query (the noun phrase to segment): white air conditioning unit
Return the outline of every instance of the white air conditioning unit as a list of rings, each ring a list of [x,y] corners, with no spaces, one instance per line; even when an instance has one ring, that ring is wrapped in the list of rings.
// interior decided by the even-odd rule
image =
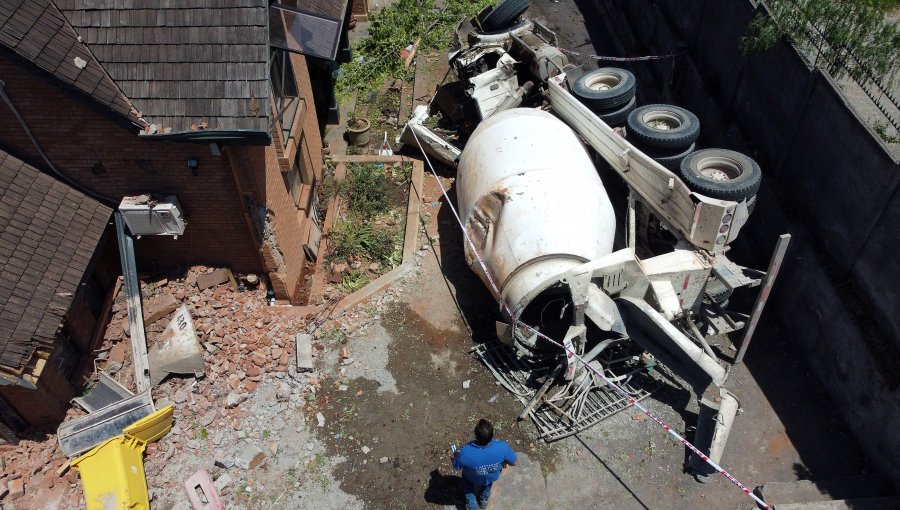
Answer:
[[[178,236],[184,234],[185,224],[184,216],[176,197],[172,195],[157,197],[149,195],[138,195],[140,196],[124,197],[120,204],[119,209],[132,235],[138,236],[147,235],[169,235]]]

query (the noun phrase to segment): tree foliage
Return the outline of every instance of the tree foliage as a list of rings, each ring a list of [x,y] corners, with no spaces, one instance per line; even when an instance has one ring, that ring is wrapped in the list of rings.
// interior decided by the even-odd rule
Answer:
[[[380,10],[372,16],[368,37],[357,42],[353,48],[354,58],[341,66],[336,86],[337,95],[342,102],[352,94],[368,92],[377,88],[388,78],[406,78],[409,72],[400,56],[401,50],[414,43],[416,39],[422,37],[418,49],[435,48],[446,49],[450,43],[453,32],[460,21],[475,14],[492,0],[446,0],[444,8],[437,8],[434,0],[398,0],[392,4]]]
[[[896,0],[768,0],[769,14],[759,12],[750,23],[747,34],[741,40],[742,50],[746,53],[765,50],[771,47],[782,37],[787,36],[797,45],[815,52],[833,76],[840,76],[847,73],[858,79],[864,79],[870,74],[880,78],[891,76],[896,72],[900,61],[900,33],[896,20],[890,17],[900,3]]]

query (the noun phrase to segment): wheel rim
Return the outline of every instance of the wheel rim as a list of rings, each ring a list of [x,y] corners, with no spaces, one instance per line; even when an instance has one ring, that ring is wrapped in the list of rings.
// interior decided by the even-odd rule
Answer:
[[[622,83],[622,79],[620,75],[613,73],[598,73],[595,75],[590,77],[585,83],[587,87],[592,90],[609,90],[617,86]]]
[[[714,157],[701,160],[697,165],[698,173],[709,180],[718,181],[728,181],[733,180],[739,177],[744,173],[742,165],[734,159],[723,157]]]
[[[641,119],[644,124],[652,129],[659,131],[668,131],[676,129],[680,127],[684,124],[684,117],[673,112],[659,111],[650,111],[645,113],[641,117]]]

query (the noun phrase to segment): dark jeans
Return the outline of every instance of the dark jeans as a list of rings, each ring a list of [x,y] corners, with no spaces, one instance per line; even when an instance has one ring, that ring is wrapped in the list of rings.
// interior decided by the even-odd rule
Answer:
[[[474,484],[463,478],[462,482],[468,510],[478,510],[479,505],[486,506],[490,493],[492,484],[488,484],[483,486]]]

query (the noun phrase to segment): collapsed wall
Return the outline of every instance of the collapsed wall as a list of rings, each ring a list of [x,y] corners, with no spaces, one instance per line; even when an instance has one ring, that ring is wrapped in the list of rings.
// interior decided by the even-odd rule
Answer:
[[[789,43],[782,42],[765,52],[745,56],[739,49],[739,39],[756,10],[747,0],[591,0],[608,49],[622,55],[679,54],[676,58],[629,66],[639,79],[639,104],[663,102],[684,106],[700,116],[703,128],[698,146],[731,148],[749,154],[762,165],[765,180],[758,207],[744,233],[744,249],[764,267],[778,234],[788,230],[794,237],[763,319],[777,322],[782,334],[801,350],[831,396],[836,408],[869,455],[899,485],[900,465],[891,461],[900,457],[900,430],[892,424],[900,420],[900,266],[896,253],[900,252],[900,168],[881,140],[855,115],[831,77],[808,64]],[[766,350],[765,338],[757,338],[753,350]]]

